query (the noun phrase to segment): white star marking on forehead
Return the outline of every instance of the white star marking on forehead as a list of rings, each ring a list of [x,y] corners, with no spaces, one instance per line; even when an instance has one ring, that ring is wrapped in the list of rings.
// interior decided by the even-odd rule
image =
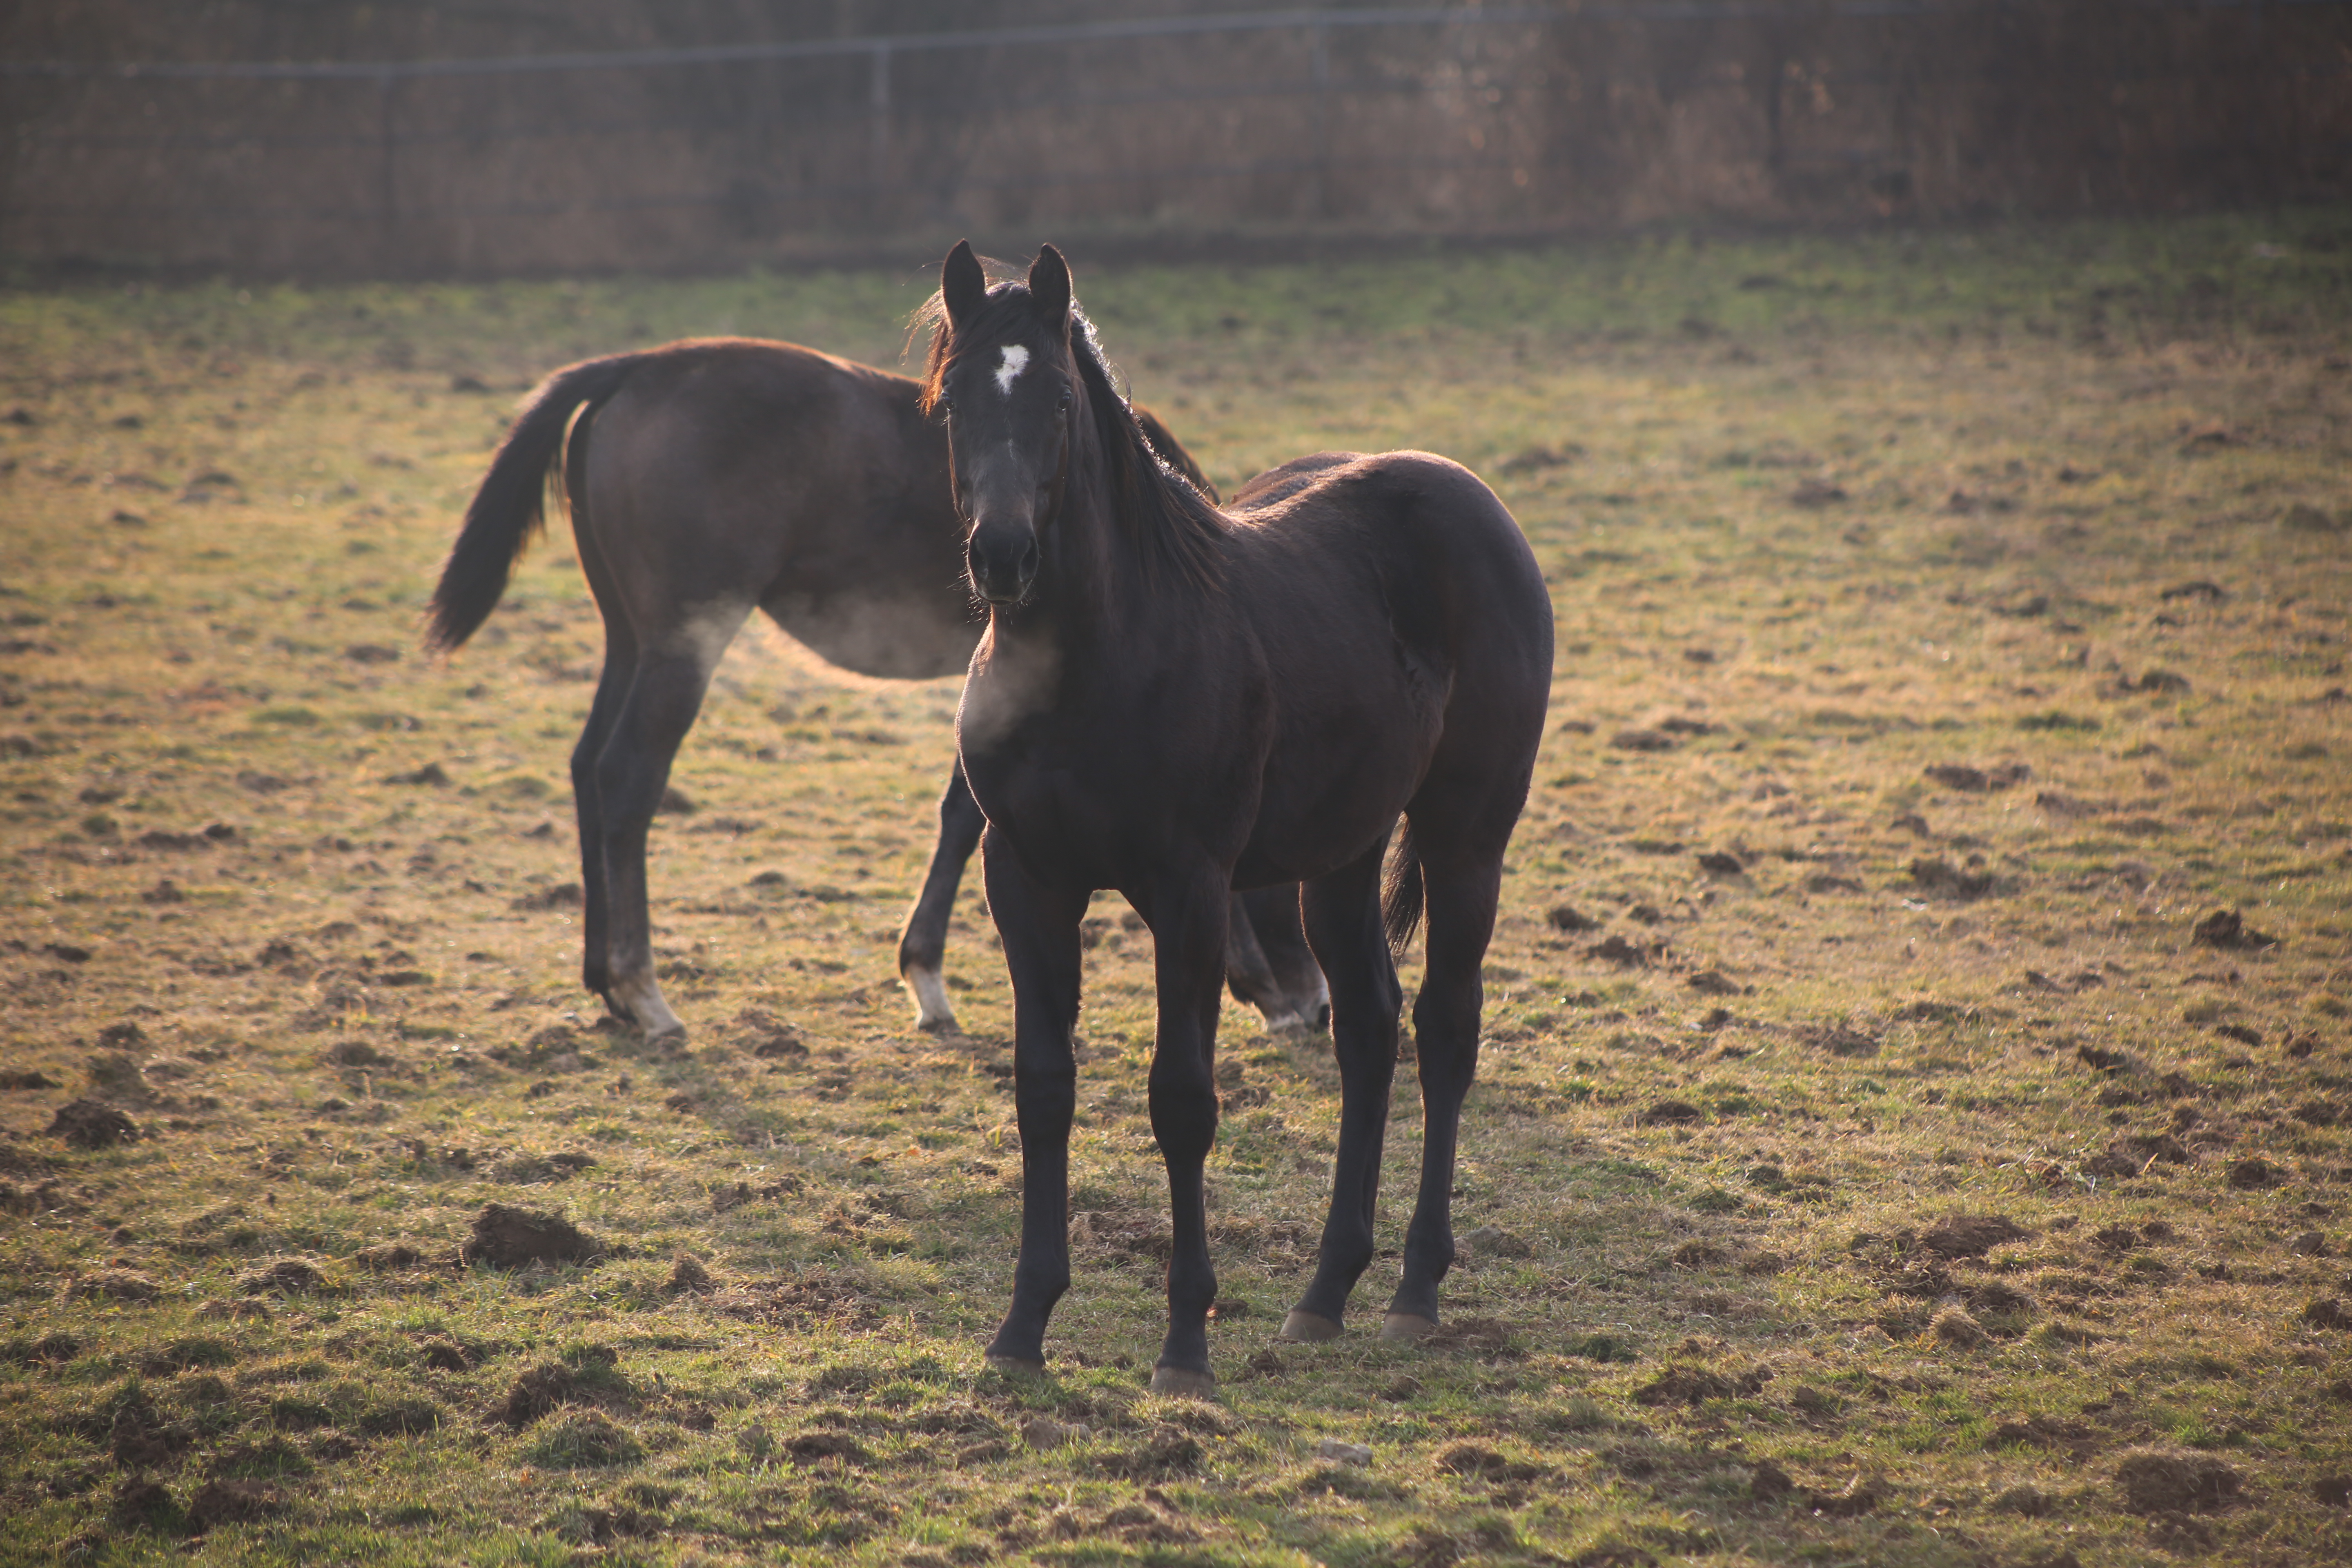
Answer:
[[[1001,350],[1002,357],[1000,366],[994,373],[994,379],[1001,394],[1009,395],[1013,382],[1025,367],[1031,356],[1027,347],[1016,343],[1003,345]]]

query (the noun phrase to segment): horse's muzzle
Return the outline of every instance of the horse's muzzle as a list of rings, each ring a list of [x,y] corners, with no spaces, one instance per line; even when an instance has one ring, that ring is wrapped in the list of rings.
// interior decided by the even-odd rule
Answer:
[[[968,545],[968,569],[974,590],[991,605],[1015,605],[1025,600],[1034,582],[1041,557],[1034,527],[984,521],[974,528]]]

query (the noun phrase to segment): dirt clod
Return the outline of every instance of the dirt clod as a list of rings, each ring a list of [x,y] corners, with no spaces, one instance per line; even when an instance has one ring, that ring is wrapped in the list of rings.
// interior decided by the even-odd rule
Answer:
[[[665,1288],[670,1294],[691,1293],[705,1293],[713,1289],[713,1280],[707,1268],[689,1255],[681,1252],[675,1258],[672,1268],[665,1282]]]
[[[1125,1453],[1110,1456],[1103,1461],[1103,1471],[1117,1478],[1135,1479],[1158,1479],[1196,1469],[1205,1454],[1198,1439],[1178,1427],[1170,1426],[1158,1429],[1142,1445]]]
[[[1953,1307],[1938,1312],[1931,1322],[1931,1330],[1938,1341],[1956,1348],[1970,1348],[1981,1343],[1987,1336],[1983,1325],[1962,1308]]]
[[[1631,942],[1623,935],[1612,935],[1587,949],[1587,957],[1627,967],[1648,967],[1654,960],[1654,954],[1653,949]]]
[[[2215,910],[2198,921],[2192,930],[2192,942],[2228,951],[2255,951],[2278,946],[2278,939],[2246,927],[2240,911],[2234,909]]]
[[[312,1294],[328,1289],[328,1280],[320,1269],[306,1260],[284,1257],[239,1276],[237,1282],[240,1291],[247,1296]]]
[[[2005,1216],[1996,1215],[1950,1215],[1935,1223],[1918,1238],[1922,1247],[1948,1259],[1982,1255],[1995,1247],[2025,1238],[2034,1234]]]
[[[2053,1500],[2049,1495],[2032,1485],[2021,1483],[2005,1489],[1994,1497],[1990,1505],[1996,1511],[2012,1513],[2028,1518],[2046,1517],[2053,1509]]]
[[[2288,1180],[2288,1174],[2282,1167],[2257,1154],[2231,1162],[2227,1173],[2227,1182],[2231,1188],[2243,1191],[2261,1190],[2278,1185]]]
[[[1543,1467],[1513,1460],[1491,1447],[1475,1442],[1465,1441],[1450,1445],[1434,1455],[1435,1468],[1444,1473],[1505,1482],[1531,1480],[1545,1473]]]
[[[1923,772],[1928,779],[1948,788],[1965,793],[1984,793],[2013,787],[2031,777],[2031,769],[2025,763],[2008,763],[1989,770],[1958,763],[1940,763],[1928,765]]]
[[[394,1242],[373,1245],[353,1254],[353,1260],[364,1268],[379,1272],[388,1272],[416,1268],[424,1262],[425,1257],[418,1248],[406,1243]]]
[[[71,1147],[88,1150],[102,1149],[142,1137],[141,1128],[125,1113],[105,1101],[82,1097],[59,1107],[44,1134],[60,1138]]]
[[[471,1236],[460,1251],[461,1261],[468,1265],[483,1263],[500,1268],[514,1268],[535,1262],[580,1263],[600,1258],[604,1249],[595,1239],[557,1215],[489,1203],[476,1218]]]
[[[78,1298],[145,1303],[157,1300],[161,1294],[161,1286],[148,1275],[132,1269],[110,1268],[84,1276],[73,1284],[70,1294]]]
[[[278,1489],[260,1481],[215,1478],[205,1482],[186,1503],[184,1511],[189,1525],[201,1534],[221,1525],[255,1522],[283,1510],[287,1503]]]
[[[1679,1363],[1667,1366],[1655,1379],[1633,1390],[1633,1402],[1650,1407],[1681,1404],[1697,1405],[1709,1399],[1744,1396],[1757,1393],[1773,1375],[1769,1368],[1759,1366],[1728,1374],[1700,1365]]]
[[[2319,1298],[2306,1304],[2302,1312],[2302,1319],[2308,1326],[2335,1330],[2352,1331],[2352,1304],[2339,1298]]]
[[[1667,1100],[1654,1102],[1637,1116],[1637,1124],[1644,1126],[1660,1125],[1686,1125],[1705,1121],[1704,1111],[1690,1102],[1675,1100]]]
[[[2117,1468],[2116,1481],[2127,1509],[2146,1513],[2205,1511],[2223,1507],[2239,1495],[2242,1479],[2233,1468],[2218,1459],[2200,1454],[2143,1452],[2127,1457]]]
[[[1474,1255],[1506,1258],[1526,1258],[1532,1254],[1533,1248],[1526,1240],[1490,1224],[1476,1227],[1456,1237],[1458,1248],[1466,1247]]]
[[[868,1451],[852,1436],[844,1432],[821,1430],[795,1435],[782,1445],[784,1451],[803,1463],[836,1458],[850,1464],[862,1464],[869,1458]]]

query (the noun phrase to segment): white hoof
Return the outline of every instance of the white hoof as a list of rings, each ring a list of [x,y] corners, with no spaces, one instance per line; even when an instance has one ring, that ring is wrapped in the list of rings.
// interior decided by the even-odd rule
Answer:
[[[645,975],[615,980],[612,996],[638,1026],[646,1043],[682,1043],[688,1035],[683,1022],[667,1005],[652,975]]]
[[[945,987],[941,972],[935,968],[909,967],[903,974],[904,983],[915,1000],[918,1011],[917,1026],[924,1031],[952,1034],[958,1030],[957,1021]]]

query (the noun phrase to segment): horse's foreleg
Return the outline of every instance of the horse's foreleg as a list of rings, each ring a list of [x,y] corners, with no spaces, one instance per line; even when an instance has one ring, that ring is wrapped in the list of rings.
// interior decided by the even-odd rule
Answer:
[[[1386,837],[1349,867],[1307,884],[1302,902],[1305,933],[1330,988],[1332,1039],[1342,1082],[1342,1105],[1333,1189],[1315,1275],[1280,1331],[1285,1339],[1313,1342],[1336,1338],[1340,1331],[1348,1297],[1374,1255],[1373,1220],[1397,1050],[1397,1022],[1402,1002],[1379,910],[1380,878]]]
[[[607,948],[611,963],[608,999],[639,1026],[647,1041],[683,1041],[686,1028],[664,998],[656,977],[651,952],[646,879],[646,839],[678,748],[694,722],[718,656],[699,649],[642,656],[593,773],[601,819],[603,862],[609,900]]]
[[[1465,863],[1432,863],[1425,851],[1423,867],[1427,929],[1424,974],[1413,1012],[1424,1118],[1423,1164],[1416,1205],[1407,1231],[1402,1280],[1383,1322],[1383,1338],[1415,1339],[1436,1326],[1439,1288],[1454,1258],[1451,1205],[1461,1109],[1475,1076],[1483,997],[1481,963],[1492,933],[1500,884],[1500,859],[1484,858]]]
[[[1208,1363],[1205,1322],[1217,1286],[1206,1237],[1203,1167],[1215,1136],[1218,1114],[1213,1072],[1214,1034],[1223,989],[1232,897],[1228,869],[1206,864],[1148,889],[1143,911],[1154,933],[1158,1006],[1157,1039],[1149,1080],[1150,1119],[1165,1165],[1171,1195],[1172,1247],[1168,1274],[1169,1328],[1150,1384],[1156,1393],[1208,1394],[1216,1386]]]
[[[1043,1338],[1050,1313],[1070,1281],[1066,1228],[1068,1137],[1075,1107],[1074,1032],[1079,1003],[1081,974],[1079,929],[1089,894],[1042,888],[1029,878],[1008,847],[991,833],[982,845],[984,882],[992,916],[1002,939],[1014,994],[1015,1102],[1024,1170],[1023,1224],[1011,1305],[986,1353],[991,1363],[1011,1371],[1041,1372],[1044,1363]]]
[[[958,1025],[943,983],[942,965],[947,931],[962,872],[981,837],[985,819],[971,795],[959,758],[940,803],[940,835],[920,893],[909,913],[899,942],[898,965],[903,983],[916,1000],[919,1029],[953,1033]]]

